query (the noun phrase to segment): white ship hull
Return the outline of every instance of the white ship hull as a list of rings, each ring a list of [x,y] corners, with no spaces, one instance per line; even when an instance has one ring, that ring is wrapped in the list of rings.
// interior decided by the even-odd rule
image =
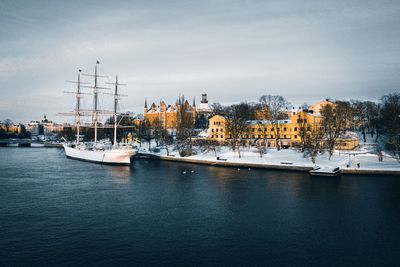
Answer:
[[[117,149],[99,150],[91,150],[83,149],[75,147],[71,147],[66,144],[63,144],[64,150],[67,157],[75,159],[80,160],[98,163],[104,164],[125,165],[130,165],[131,161],[130,162],[131,157],[135,156],[138,151],[132,148],[124,149],[115,148]]]

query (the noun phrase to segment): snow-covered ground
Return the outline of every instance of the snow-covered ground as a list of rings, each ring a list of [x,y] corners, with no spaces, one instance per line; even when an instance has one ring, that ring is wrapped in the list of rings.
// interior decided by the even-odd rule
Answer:
[[[283,149],[279,151],[273,148],[269,149],[265,155],[261,158],[256,148],[251,148],[241,149],[241,158],[239,158],[238,153],[233,151],[228,147],[221,147],[219,152],[215,155],[213,151],[202,153],[200,152],[196,155],[184,158],[191,159],[213,161],[217,161],[216,155],[223,160],[234,163],[251,163],[271,165],[285,165],[307,167],[313,167],[314,165],[309,157],[304,157],[300,151],[295,149]],[[350,151],[335,151],[330,160],[328,153],[318,154],[315,165],[323,167],[340,167],[344,169],[375,170],[391,170],[400,171],[400,162],[386,153],[383,153],[383,161],[379,161],[379,158],[375,150],[377,146],[373,142],[364,144],[361,140],[361,146],[359,149]],[[167,156],[166,149],[162,149],[157,153],[151,153],[160,156]],[[170,147],[170,154],[179,159],[179,153],[171,148]],[[147,146],[142,146],[139,152],[148,153]]]

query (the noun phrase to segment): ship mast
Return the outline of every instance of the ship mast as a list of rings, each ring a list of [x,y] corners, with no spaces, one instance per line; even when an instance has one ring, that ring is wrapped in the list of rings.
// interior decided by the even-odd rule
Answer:
[[[94,132],[94,142],[95,146],[97,142],[97,122],[98,100],[98,91],[97,86],[98,88],[97,81],[97,66],[99,63],[99,61],[96,61],[95,69],[94,82],[93,92],[94,96],[94,107],[93,114]]]
[[[79,69],[78,77],[77,90],[76,99],[77,97],[76,114],[76,127],[77,131],[76,140],[76,144],[78,145],[80,141],[80,97],[81,99],[80,93],[81,95],[80,88],[80,76],[81,70]]]
[[[92,88],[93,90],[93,108],[91,112],[92,120],[93,125],[94,123],[94,142],[95,146],[97,144],[98,134],[98,118],[99,114],[104,115],[112,112],[108,112],[103,110],[99,110],[98,105],[98,96],[100,92],[101,88],[107,90],[111,88],[104,87],[100,87],[98,84],[98,78],[108,78],[108,76],[101,76],[97,74],[97,69],[100,62],[96,60],[95,71],[94,75],[88,74],[83,74],[81,75],[94,77],[94,86],[82,86],[85,87]]]
[[[113,145],[116,146],[117,144],[117,116],[118,98],[118,76],[116,76],[115,88],[114,97],[114,140]]]
[[[81,98],[83,98],[83,95],[91,95],[88,93],[82,92],[81,89],[83,87],[88,87],[84,85],[81,84],[89,84],[86,82],[82,82],[80,78],[81,78],[81,69],[79,69],[78,77],[77,81],[66,81],[69,83],[73,83],[77,84],[77,88],[76,91],[64,91],[64,93],[73,94],[77,95],[76,96],[76,106],[74,111],[73,112],[63,113],[58,113],[58,115],[65,116],[74,116],[75,118],[76,134],[76,144],[79,144],[80,138],[80,127],[81,123],[80,118],[81,116],[90,115],[87,111],[81,109]]]
[[[122,84],[118,82],[118,75],[116,75],[116,78],[115,83],[108,83],[106,84],[111,84],[115,86],[114,95],[114,108],[113,112],[114,120],[114,140],[113,145],[116,146],[117,144],[117,129],[119,122],[117,122],[118,116],[118,103],[120,99],[120,97],[124,96],[128,96],[119,93],[119,86],[126,86],[126,84]],[[124,116],[123,114],[122,117]],[[121,117],[121,119],[120,122],[122,119]]]

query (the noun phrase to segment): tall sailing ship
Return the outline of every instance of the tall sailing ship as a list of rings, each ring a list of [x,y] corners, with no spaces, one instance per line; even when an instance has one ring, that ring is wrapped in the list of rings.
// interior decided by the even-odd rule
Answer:
[[[118,87],[123,84],[118,84],[118,76],[116,76],[115,89],[113,94],[114,108],[112,112],[100,110],[98,106],[98,96],[101,90],[110,88],[100,87],[98,84],[98,78],[107,76],[99,76],[97,73],[97,67],[99,63],[97,60],[95,67],[95,71],[94,75],[90,75],[82,74],[86,76],[92,76],[94,79],[94,85],[90,86],[84,85],[89,83],[81,82],[81,69],[79,70],[77,83],[77,88],[76,92],[66,92],[76,94],[76,107],[74,111],[64,115],[71,115],[75,116],[76,136],[76,140],[72,142],[65,141],[63,145],[66,156],[69,158],[104,164],[127,165],[131,164],[131,160],[137,153],[137,149],[130,144],[117,142],[118,117],[123,114],[118,113],[118,103],[122,95],[118,91]],[[99,116],[109,116],[113,116],[113,126],[114,130],[113,143],[107,140],[98,140],[98,120]],[[81,142],[80,128],[81,126],[81,116],[91,116],[94,128],[94,138],[93,142]],[[93,110],[81,109],[81,98],[85,95],[92,95],[89,93],[81,92],[81,87],[84,87],[93,89]]]

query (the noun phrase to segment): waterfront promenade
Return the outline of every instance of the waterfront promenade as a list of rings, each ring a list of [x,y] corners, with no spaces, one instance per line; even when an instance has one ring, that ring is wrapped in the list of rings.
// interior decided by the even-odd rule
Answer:
[[[140,151],[139,157],[161,160],[218,166],[242,168],[248,168],[269,169],[295,171],[308,172],[316,165],[323,167],[326,166],[341,167],[344,174],[373,174],[400,175],[400,163],[395,159],[387,155],[382,162],[379,162],[377,156],[370,153],[358,154],[345,153],[336,151],[331,160],[328,160],[327,155],[320,155],[314,165],[309,158],[304,158],[302,153],[291,149],[285,149],[278,151],[275,149],[270,149],[268,153],[261,158],[255,149],[244,149],[242,158],[239,158],[237,153],[231,151],[226,147],[216,156],[213,152],[201,153],[197,155],[186,157],[180,157],[176,150],[168,155],[163,151],[156,153],[150,152],[143,147]]]

